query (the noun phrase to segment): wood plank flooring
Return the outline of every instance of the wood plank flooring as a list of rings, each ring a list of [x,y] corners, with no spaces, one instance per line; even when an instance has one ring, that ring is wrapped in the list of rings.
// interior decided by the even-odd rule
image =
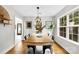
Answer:
[[[6,53],[7,54],[27,54],[28,50],[27,46],[25,46],[25,45],[22,40],[21,42],[19,42],[16,46]],[[67,54],[67,52],[61,47],[56,43],[54,42],[52,45],[52,52],[54,52],[54,54]]]
[[[9,51],[8,50],[7,54],[27,54],[28,49],[26,45],[25,47],[25,45],[22,41],[20,42],[14,47]]]
[[[70,54],[65,50],[59,45],[55,42],[54,42],[53,46],[54,54]]]

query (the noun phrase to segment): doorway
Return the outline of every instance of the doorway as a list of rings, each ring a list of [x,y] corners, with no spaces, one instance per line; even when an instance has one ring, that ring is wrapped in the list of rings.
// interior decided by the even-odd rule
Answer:
[[[21,18],[15,17],[15,44],[16,44],[23,39],[23,20]]]

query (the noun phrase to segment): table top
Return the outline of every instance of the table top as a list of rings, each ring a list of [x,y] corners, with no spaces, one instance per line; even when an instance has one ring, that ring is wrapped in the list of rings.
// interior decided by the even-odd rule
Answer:
[[[48,44],[52,44],[53,43],[53,40],[51,39],[51,37],[49,37],[47,33],[42,34],[41,36],[40,34],[37,35],[37,34],[34,33],[32,34],[31,35],[30,37],[29,36],[27,40],[25,40],[25,43],[29,44],[29,45],[44,45],[45,44],[46,45],[47,44],[48,45]],[[38,36],[39,35],[39,36]]]

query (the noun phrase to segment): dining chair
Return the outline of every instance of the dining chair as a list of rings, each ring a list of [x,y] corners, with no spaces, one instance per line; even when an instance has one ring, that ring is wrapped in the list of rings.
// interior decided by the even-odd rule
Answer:
[[[32,45],[28,45],[29,51],[27,51],[31,53],[29,54],[35,54],[35,52],[36,46]],[[28,34],[28,37],[32,36],[30,35],[32,34]]]
[[[45,54],[45,50],[48,49],[50,49],[51,52],[51,45],[44,45],[43,48],[43,54]]]
[[[36,46],[35,51],[36,54],[43,54],[43,46]]]
[[[27,38],[26,34],[24,37],[25,41]]]
[[[48,47],[47,49],[46,47],[44,55],[45,54],[51,54],[51,51]]]
[[[28,53],[29,54],[35,54],[35,49],[36,47],[32,45],[28,45],[29,50]]]

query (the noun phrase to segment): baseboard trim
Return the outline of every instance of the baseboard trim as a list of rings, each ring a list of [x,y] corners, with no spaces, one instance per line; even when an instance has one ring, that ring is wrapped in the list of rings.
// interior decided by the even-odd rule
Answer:
[[[5,51],[4,54],[6,54],[8,52],[17,45],[20,41],[17,42]]]
[[[4,50],[6,51],[1,52],[1,54],[5,54],[15,46],[16,45],[12,45],[12,46],[6,49]]]

